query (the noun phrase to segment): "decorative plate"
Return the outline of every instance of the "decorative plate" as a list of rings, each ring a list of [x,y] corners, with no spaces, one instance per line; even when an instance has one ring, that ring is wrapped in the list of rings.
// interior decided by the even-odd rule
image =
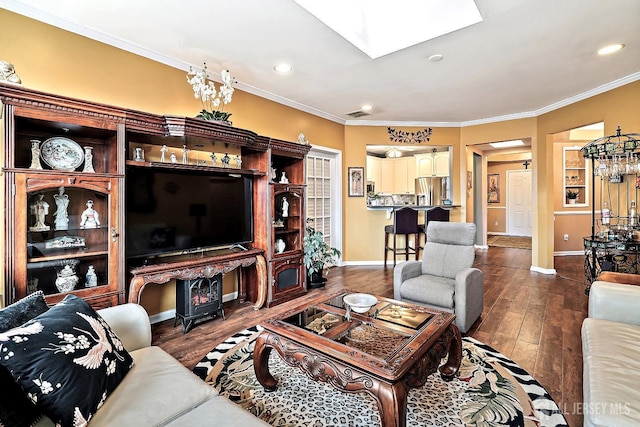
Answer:
[[[44,162],[53,169],[67,171],[72,171],[81,165],[84,160],[84,153],[82,147],[71,139],[60,137],[54,137],[46,140],[42,145],[40,151],[41,157]]]

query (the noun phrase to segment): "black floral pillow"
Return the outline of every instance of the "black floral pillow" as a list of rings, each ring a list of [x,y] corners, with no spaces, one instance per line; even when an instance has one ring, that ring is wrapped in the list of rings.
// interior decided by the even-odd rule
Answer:
[[[0,366],[0,425],[18,427],[32,426],[42,414],[28,398],[10,374],[4,367]],[[0,334],[18,326],[49,310],[42,291],[38,291],[0,310]]]
[[[121,341],[111,330],[105,321],[81,298],[71,294],[57,305],[23,325],[0,334],[0,364],[7,368],[11,374],[26,392],[28,396],[51,420],[64,426],[85,425],[123,378],[133,365],[133,360],[123,346]]]

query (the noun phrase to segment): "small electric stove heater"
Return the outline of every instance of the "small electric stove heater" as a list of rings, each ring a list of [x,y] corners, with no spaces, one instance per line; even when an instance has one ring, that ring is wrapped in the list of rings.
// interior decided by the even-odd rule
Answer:
[[[181,320],[183,325],[183,333],[187,333],[195,324],[205,320],[209,320],[213,318],[217,315],[224,320],[224,314],[222,300],[222,273],[209,278],[200,278],[188,280],[176,279],[176,314],[174,326]]]

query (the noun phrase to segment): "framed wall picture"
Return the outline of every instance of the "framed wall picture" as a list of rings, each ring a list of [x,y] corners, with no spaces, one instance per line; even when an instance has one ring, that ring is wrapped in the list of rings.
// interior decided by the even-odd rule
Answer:
[[[364,167],[348,167],[348,178],[349,188],[348,193],[349,197],[364,197]]]
[[[467,171],[467,188],[468,190],[472,189],[472,184],[473,176],[472,171]]]
[[[500,174],[488,174],[487,179],[488,203],[500,203]]]

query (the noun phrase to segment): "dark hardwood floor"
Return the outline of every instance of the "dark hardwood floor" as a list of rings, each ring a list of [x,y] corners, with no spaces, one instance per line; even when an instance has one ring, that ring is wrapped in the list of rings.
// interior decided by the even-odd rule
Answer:
[[[582,426],[583,420],[580,411],[582,399],[582,359],[580,330],[582,321],[586,316],[588,298],[584,293],[583,256],[555,257],[556,276],[530,272],[531,250],[492,247],[486,250],[477,250],[475,265],[484,272],[484,308],[482,316],[470,330],[469,335],[491,346],[511,358],[536,378],[552,396],[563,411],[570,426]],[[218,319],[200,324],[184,336],[181,326],[173,327],[173,321],[166,321],[153,325],[153,343],[163,348],[191,370],[208,351],[232,334],[286,310],[287,304],[255,311],[249,303],[228,302],[224,306],[226,320]],[[348,266],[332,269],[326,288],[312,290],[302,298],[311,301],[330,291],[342,288],[393,298],[393,268],[377,266]]]

